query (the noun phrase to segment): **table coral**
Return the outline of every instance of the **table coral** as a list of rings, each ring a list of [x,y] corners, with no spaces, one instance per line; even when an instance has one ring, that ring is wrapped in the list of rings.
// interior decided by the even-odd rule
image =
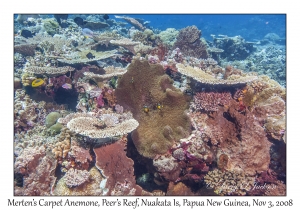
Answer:
[[[178,63],[176,66],[179,72],[182,74],[192,78],[201,83],[212,85],[230,85],[241,84],[245,84],[254,80],[258,78],[255,76],[240,76],[233,79],[234,78],[230,79],[229,78],[225,80],[216,78],[212,75],[205,72],[199,68],[197,67],[186,66],[182,64]]]
[[[129,65],[127,73],[125,73],[119,81],[118,86],[115,92],[118,100],[118,103],[123,106],[125,110],[130,110],[133,114],[134,118],[138,120],[139,126],[132,134],[133,141],[139,153],[146,157],[154,158],[156,154],[163,154],[172,146],[174,142],[188,135],[190,128],[190,122],[185,112],[188,107],[188,103],[189,98],[172,86],[172,80],[165,74],[162,66],[158,64],[150,64],[146,61],[134,60],[132,64]],[[146,104],[151,110],[147,113],[145,113],[143,108]],[[157,102],[164,106],[160,109],[156,108]]]

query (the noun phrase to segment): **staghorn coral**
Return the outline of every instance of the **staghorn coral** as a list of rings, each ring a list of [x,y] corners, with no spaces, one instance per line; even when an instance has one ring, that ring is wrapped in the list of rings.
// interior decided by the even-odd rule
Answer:
[[[70,72],[75,70],[74,68],[69,66],[59,67],[42,67],[34,66],[30,66],[26,68],[25,67],[24,72],[31,73],[37,75],[45,75],[53,77],[55,76],[62,75],[67,74],[65,73]]]
[[[201,83],[212,85],[230,85],[241,84],[245,84],[254,80],[258,78],[255,76],[243,76],[232,79],[222,80],[224,79],[218,79],[211,75],[207,73],[196,67],[186,66],[183,65],[183,64],[178,63],[176,66],[179,72],[182,74],[192,78]]]
[[[80,195],[85,196],[94,196],[101,195],[102,191],[99,187],[100,183],[103,178],[100,173],[96,167],[92,167],[89,172],[89,181],[85,182],[81,185],[74,188],[70,188],[67,186],[65,177],[62,177],[57,183],[53,191],[53,195],[62,196],[67,196],[65,195],[72,196],[76,196]]]
[[[133,141],[139,153],[146,157],[154,158],[156,154],[164,154],[173,145],[174,141],[177,141],[188,133],[190,129],[190,122],[184,111],[188,108],[188,102],[189,98],[181,93],[179,90],[172,86],[172,80],[165,74],[162,66],[157,64],[150,65],[147,61],[134,60],[129,66],[127,73],[123,75],[118,84],[116,91],[116,96],[119,104],[123,106],[125,110],[130,110],[133,114],[134,118],[138,120],[139,126],[132,134]],[[150,109],[149,113],[145,113],[143,108],[146,104]],[[163,105],[162,109],[157,109],[157,102]],[[187,132],[180,132],[183,130]]]
[[[250,191],[254,185],[254,177],[248,175],[243,172],[235,171],[225,171],[223,172],[217,169],[216,170],[210,171],[208,173],[204,178],[205,184],[206,182],[207,187],[212,188],[213,188],[215,193],[219,195],[246,195],[247,191]]]
[[[201,35],[201,31],[195,26],[189,26],[180,30],[175,42],[173,46],[174,50],[176,48],[180,48],[180,49],[185,56],[189,56],[199,58],[208,58],[208,52],[207,52],[205,43],[201,40],[200,39]]]
[[[89,180],[90,173],[88,171],[84,170],[79,170],[71,168],[66,172],[66,173],[64,177],[65,181],[65,183],[69,188],[76,187],[81,185]]]
[[[108,145],[98,148],[94,148],[94,152],[96,156],[96,167],[100,170],[102,175],[107,179],[103,183],[102,188],[106,193],[108,195],[142,195],[142,188],[138,185],[134,184],[136,183],[133,168],[133,160],[127,157],[125,149],[126,147],[126,136],[125,139],[122,139],[112,144]]]

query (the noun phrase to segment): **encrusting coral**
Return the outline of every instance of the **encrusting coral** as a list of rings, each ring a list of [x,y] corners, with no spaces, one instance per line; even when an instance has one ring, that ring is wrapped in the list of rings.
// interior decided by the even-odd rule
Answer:
[[[89,172],[89,181],[87,181],[76,187],[69,188],[66,183],[66,177],[61,178],[57,183],[53,191],[53,195],[62,196],[68,195],[79,196],[77,195],[91,196],[102,195],[102,191],[99,187],[102,179],[103,179],[99,171],[96,167],[92,167]]]
[[[83,184],[84,183],[89,180],[90,173],[88,171],[84,170],[79,170],[71,168],[66,172],[65,177],[64,175],[66,185],[70,188],[79,186]]]
[[[249,191],[251,190],[254,185],[254,177],[252,177],[242,172],[234,171],[225,171],[223,172],[217,169],[216,170],[210,171],[208,173],[204,178],[204,180],[207,185],[207,187],[213,188],[215,193],[219,195],[244,195]]]
[[[119,81],[116,91],[116,95],[118,99],[118,103],[123,106],[125,110],[129,110],[133,113],[133,117],[139,122],[139,127],[132,134],[133,141],[139,153],[146,157],[154,158],[158,154],[164,154],[173,144],[175,142],[189,134],[190,126],[190,122],[185,112],[188,107],[188,97],[186,96],[172,85],[172,80],[165,74],[162,66],[158,64],[150,64],[146,61],[135,60],[128,66],[128,70]],[[149,110],[149,112],[145,112],[145,110]]]
[[[126,147],[126,141],[128,140],[124,137],[115,143],[98,148],[94,148],[94,152],[96,156],[96,166],[101,172],[104,176],[106,180],[100,186],[105,193],[104,195],[142,195],[142,188],[137,184],[134,176],[133,165],[133,160],[127,157],[125,149]]]
[[[23,174],[23,187],[19,187],[15,186],[15,192],[14,190],[15,195],[19,195],[28,196],[38,195],[42,196],[51,195],[52,186],[54,185],[56,178],[54,175],[54,171],[56,167],[57,162],[53,156],[46,155],[46,151],[44,146],[39,147],[37,146],[35,147],[29,147],[25,148],[21,154],[16,158],[15,167],[18,173]]]

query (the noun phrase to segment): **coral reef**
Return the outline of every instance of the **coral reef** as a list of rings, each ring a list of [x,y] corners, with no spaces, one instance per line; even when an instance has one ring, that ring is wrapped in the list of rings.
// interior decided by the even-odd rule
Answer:
[[[88,171],[84,170],[79,170],[71,168],[66,173],[64,177],[65,181],[65,183],[69,188],[76,187],[81,185],[89,180],[90,173]]]
[[[124,16],[88,14],[75,14],[36,15],[24,14],[15,18],[14,23],[14,195],[19,196],[97,196],[190,195],[194,196],[215,195],[277,196],[286,194],[286,148],[286,76],[285,39],[274,33],[260,33],[263,39],[257,41],[257,34],[231,30],[235,27],[222,26],[232,37],[211,34],[222,28],[200,19],[196,26],[181,25],[180,21],[174,21],[179,30],[170,27],[167,18],[164,32],[155,25],[159,19],[146,20]],[[238,33],[256,42],[247,42]],[[213,41],[202,37],[210,33]],[[251,24],[258,20],[252,19]]]
[[[229,104],[229,102],[232,98],[230,93],[228,92],[219,93],[215,92],[198,92],[194,97],[194,108],[199,111],[199,110],[212,111],[217,111],[219,105],[224,106],[228,106]]]
[[[135,184],[135,180],[133,168],[133,161],[126,156],[125,148],[126,144],[126,137],[112,144],[102,147],[98,148],[94,148],[94,152],[96,156],[96,167],[100,170],[102,175],[105,177],[105,181],[102,181],[104,185],[100,184],[104,192],[104,195],[142,195],[142,188]]]
[[[67,73],[68,72],[74,71],[75,69],[69,66],[59,67],[53,68],[55,67],[42,67],[34,66],[30,66],[25,69],[24,68],[24,72],[31,73],[37,75],[41,75],[54,76],[63,75]]]
[[[65,123],[70,130],[76,133],[93,138],[104,138],[109,137],[120,136],[130,132],[138,127],[139,123],[134,119],[127,114],[120,115],[116,114],[118,120],[116,124],[108,123],[105,121],[87,114],[75,113],[77,114],[72,114],[68,115],[63,119],[59,120],[60,123]],[[122,119],[124,115],[126,119]]]
[[[182,130],[188,133],[190,124],[187,116],[184,111],[187,109],[187,104],[188,98],[184,95],[171,84],[171,79],[165,74],[162,66],[157,64],[151,65],[146,61],[133,60],[133,63],[128,66],[128,70],[119,81],[116,91],[116,95],[118,99],[118,103],[123,106],[125,110],[129,110],[133,113],[133,117],[139,122],[139,127],[132,134],[133,141],[139,152],[142,156],[154,158],[156,154],[163,154],[171,147],[173,143],[186,135]],[[143,108],[145,105],[152,110],[147,113],[144,112]],[[162,104],[164,108],[158,109],[157,107],[158,103]]]
[[[230,37],[226,36],[223,36],[219,37],[213,37],[213,42],[215,47],[222,49],[224,51],[219,55],[223,58],[225,58],[230,61],[235,60],[242,60],[246,58],[247,58],[254,49],[253,44],[255,44],[251,42],[247,42],[240,36]]]
[[[254,80],[257,79],[257,76],[240,76],[232,78],[227,78],[226,80],[222,79],[215,78],[213,75],[207,73],[196,67],[186,66],[183,65],[183,64],[178,63],[176,66],[179,72],[182,74],[190,77],[201,83],[213,85],[228,85],[241,84],[245,84]]]
[[[212,170],[214,171],[209,171],[207,175],[204,178],[204,180],[207,185],[207,187],[213,188],[215,193],[219,195],[246,195],[247,191],[250,191],[254,185],[254,177],[252,177],[242,172],[232,171],[227,171],[223,172],[219,170]]]
[[[137,28],[143,31],[144,29],[145,31],[145,28],[140,22],[133,18],[126,16],[115,16],[115,18],[119,18],[124,20],[131,24]]]
[[[164,44],[170,47],[172,47],[174,44],[176,40],[177,34],[178,36],[179,31],[178,31],[174,28],[167,28],[166,30],[159,33],[158,35],[162,41],[163,43]]]
[[[56,179],[53,175],[56,167],[56,161],[53,157],[46,155],[45,146],[39,147],[29,147],[25,148],[21,154],[16,158],[15,165],[17,172],[23,175],[23,187],[15,186],[14,194],[17,195],[29,196],[38,195],[42,196],[51,195],[51,191]]]
[[[78,195],[87,196],[95,196],[103,194],[101,188],[99,188],[101,182],[103,178],[100,173],[96,167],[94,167],[90,169],[89,174],[89,181],[85,182],[81,185],[74,188],[69,188],[66,183],[66,178],[64,177],[59,180],[56,185],[53,191],[53,195],[62,196],[67,196],[65,195],[74,196]]]
[[[180,30],[175,42],[173,46],[174,49],[179,48],[182,52],[184,55],[199,58],[208,58],[208,54],[205,43],[200,39],[201,35],[201,31],[195,26],[189,26]]]

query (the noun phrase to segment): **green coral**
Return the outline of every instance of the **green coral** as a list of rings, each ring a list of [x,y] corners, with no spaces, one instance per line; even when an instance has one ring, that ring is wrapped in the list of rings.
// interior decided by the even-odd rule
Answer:
[[[48,34],[52,36],[57,33],[58,29],[59,29],[59,25],[57,21],[54,19],[44,19],[43,22],[44,26],[43,24],[45,30]]]
[[[60,118],[62,115],[58,112],[53,112],[49,113],[46,117],[45,124],[47,128],[49,128],[57,122],[58,118]]]
[[[60,133],[60,132],[63,127],[64,126],[60,123],[56,123],[50,127],[49,130],[51,132],[56,133],[54,134]]]
[[[168,46],[173,46],[176,40],[177,34],[178,36],[179,31],[174,28],[167,28],[166,30],[159,33],[158,35],[162,41],[162,42]]]

